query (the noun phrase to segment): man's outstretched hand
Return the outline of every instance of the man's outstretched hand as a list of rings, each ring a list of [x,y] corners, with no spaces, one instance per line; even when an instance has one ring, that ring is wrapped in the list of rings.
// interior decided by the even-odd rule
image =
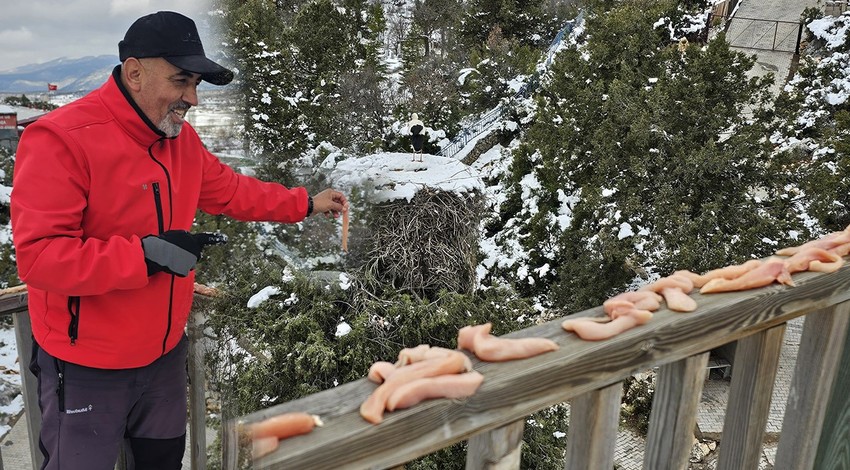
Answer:
[[[337,218],[348,206],[348,202],[344,194],[333,189],[327,188],[313,197],[313,210],[312,214],[318,214],[323,213]]]

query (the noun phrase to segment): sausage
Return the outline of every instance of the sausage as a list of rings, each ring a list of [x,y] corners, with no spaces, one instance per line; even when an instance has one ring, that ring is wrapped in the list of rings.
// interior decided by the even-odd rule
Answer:
[[[837,255],[841,257],[847,256],[850,252],[850,242],[828,249],[828,251]]]
[[[429,359],[448,356],[459,351],[440,347],[434,347],[424,344],[415,347],[402,349],[399,353],[398,360],[394,365],[398,367]],[[467,356],[465,363],[465,370],[472,370],[472,364]]]
[[[466,365],[469,359],[461,351],[454,351],[453,354],[441,357],[426,360],[397,368],[381,385],[377,387],[369,397],[361,404],[360,413],[363,418],[371,423],[377,424],[383,420],[383,413],[388,398],[397,388],[416,379],[448,374],[455,374],[468,371]]]
[[[347,205],[343,208],[342,217],[342,250],[346,252],[348,251],[348,245],[349,223],[349,209]]]
[[[279,438],[271,436],[269,437],[261,437],[252,439],[251,446],[251,453],[253,458],[256,459],[272,452],[279,446]]]
[[[397,362],[394,364],[397,366],[402,366],[421,361],[425,358],[426,352],[431,349],[430,345],[422,344],[415,347],[402,349],[399,353]]]
[[[490,334],[492,323],[463,327],[458,333],[458,347],[472,351],[481,360],[492,362],[497,362],[527,358],[559,349],[558,345],[554,341],[543,338],[500,338]]]
[[[558,350],[559,346],[554,341],[544,338],[502,338],[489,335],[487,336],[479,337],[476,343],[474,352],[477,357],[482,360],[492,362],[499,362],[527,358],[548,352]]]
[[[821,272],[833,272],[841,267],[843,263],[841,256],[823,249],[814,247],[802,249],[789,258],[785,260],[785,265],[789,272],[791,273],[809,270]]]
[[[645,290],[641,291],[630,291],[619,294],[603,302],[603,310],[614,319],[617,315],[611,315],[619,307],[634,307],[641,310],[648,310],[653,311],[659,309],[662,298],[659,294],[654,292]]]
[[[249,433],[253,439],[268,437],[273,437],[278,439],[282,439],[311,432],[317,426],[323,426],[321,419],[317,416],[302,412],[291,412],[275,416],[253,424],[249,425]]]
[[[679,312],[691,312],[697,309],[697,304],[695,300],[683,291],[677,288],[665,288],[660,292],[665,299],[668,309]]]
[[[761,265],[761,260],[750,260],[739,265],[733,265],[720,268],[709,271],[701,275],[686,270],[676,271],[674,275],[684,276],[691,280],[695,288],[700,288],[713,279],[720,278],[732,279],[739,277],[745,273]]]
[[[694,286],[698,288],[705,284],[707,281],[704,276],[693,272],[689,270],[678,270],[673,273],[673,275],[684,277],[690,280]]]
[[[793,282],[783,260],[778,258],[770,258],[758,267],[745,273],[741,276],[734,279],[717,278],[710,281],[703,286],[700,290],[702,294],[745,290],[766,286],[776,281],[789,285],[793,285]]]
[[[490,334],[492,326],[491,322],[480,325],[472,325],[463,327],[459,330],[458,337],[458,348],[474,352],[475,339],[479,336],[485,336]]]
[[[443,375],[434,377],[417,379],[398,387],[390,396],[387,401],[387,410],[392,411],[399,409],[408,408],[425,400],[437,398],[448,398],[453,399],[471,396],[477,391],[484,378],[482,374],[473,371],[461,374]]]
[[[798,246],[792,247],[787,247],[776,251],[776,254],[782,256],[791,256],[804,249],[813,247],[827,250],[831,250],[845,244],[850,243],[850,232],[846,229],[842,231],[830,233],[818,239],[810,241]]]
[[[679,289],[685,293],[690,293],[694,286],[693,282],[688,277],[674,274],[660,279],[648,285],[641,287],[638,291],[649,291],[659,293],[664,289],[671,288]]]
[[[643,287],[639,290],[647,290],[661,294],[664,298],[668,308],[671,310],[681,312],[690,312],[696,310],[697,306],[696,301],[687,294],[695,287],[692,281],[689,277],[674,274],[661,279],[649,285]]]
[[[396,369],[396,366],[392,363],[384,361],[377,361],[370,368],[367,377],[367,379],[375,383],[380,384],[384,382]]]
[[[607,339],[617,335],[636,326],[644,324],[652,318],[653,313],[645,310],[643,311],[637,311],[633,314],[623,315],[609,322],[601,323],[590,318],[568,319],[561,323],[564,330],[576,333],[581,339],[595,341]]]

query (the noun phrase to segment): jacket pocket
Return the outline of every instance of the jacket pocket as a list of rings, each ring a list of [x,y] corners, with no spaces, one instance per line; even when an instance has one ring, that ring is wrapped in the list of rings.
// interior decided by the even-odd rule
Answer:
[[[58,409],[60,413],[64,413],[66,411],[65,406],[65,362],[57,358],[53,358],[57,373],[57,389],[56,389],[58,405]]]
[[[71,345],[75,345],[78,338],[80,313],[80,296],[68,296],[68,309],[70,316],[70,320],[68,330],[68,334]]]

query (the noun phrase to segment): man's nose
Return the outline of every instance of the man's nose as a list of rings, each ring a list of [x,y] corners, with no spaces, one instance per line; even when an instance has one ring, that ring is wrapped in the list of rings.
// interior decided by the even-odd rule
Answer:
[[[184,92],[182,97],[183,101],[184,101],[192,106],[198,106],[197,84],[192,84],[191,86],[187,87],[185,92]]]

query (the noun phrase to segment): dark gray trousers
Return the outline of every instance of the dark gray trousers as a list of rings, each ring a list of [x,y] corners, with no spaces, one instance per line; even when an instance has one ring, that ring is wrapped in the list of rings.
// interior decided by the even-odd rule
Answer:
[[[185,336],[174,349],[151,364],[142,368],[113,370],[84,367],[55,358],[35,344],[30,369],[38,379],[38,394],[42,417],[42,426],[39,444],[45,460],[41,470],[113,470],[125,438],[131,447],[128,451],[128,468],[138,470],[180,470],[185,446],[187,411],[187,377],[186,366],[188,342]]]

